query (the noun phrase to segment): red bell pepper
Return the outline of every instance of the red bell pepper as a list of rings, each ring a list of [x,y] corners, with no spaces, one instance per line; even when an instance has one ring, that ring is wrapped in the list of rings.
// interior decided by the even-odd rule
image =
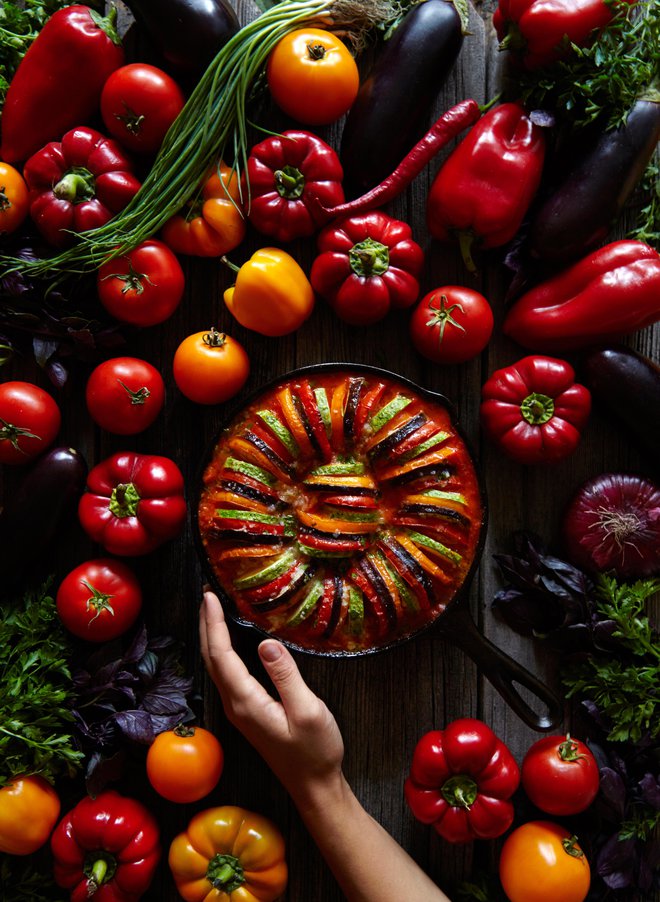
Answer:
[[[117,142],[90,128],[78,127],[66,133],[60,142],[50,142],[26,161],[23,174],[30,191],[30,214],[40,232],[49,243],[57,247],[64,247],[72,243],[76,233],[98,228],[124,208],[140,187],[140,183],[132,172],[132,164]]]
[[[328,300],[340,318],[353,325],[365,325],[374,323],[383,318],[391,307],[400,308],[410,307],[417,300],[419,293],[418,278],[425,260],[422,248],[413,240],[410,226],[380,211],[374,211],[337,221],[326,227],[319,235],[317,244],[320,252],[312,266],[310,280],[315,291]]]
[[[625,335],[648,326],[660,320],[660,253],[640,241],[622,240],[604,246],[547,281],[537,285],[518,299],[504,321],[503,332],[525,347],[538,351],[554,353],[583,348],[596,343],[617,340]]]
[[[588,418],[591,407],[591,396],[587,388],[575,382],[575,374],[571,365],[563,360],[539,356],[528,356],[512,365],[495,371],[482,387],[481,422],[486,433],[513,459],[524,464],[548,463],[560,460],[572,453],[580,441],[580,433]]]
[[[476,123],[442,166],[431,187],[427,203],[427,217],[429,230],[433,236],[444,241],[458,237],[465,264],[470,271],[476,270],[470,254],[474,241],[484,248],[500,247],[510,241],[517,232],[540,183],[545,153],[545,140],[542,128],[534,124],[521,106],[515,103],[506,103],[492,109]]]
[[[258,231],[284,242],[311,235],[327,220],[320,206],[333,207],[343,202],[344,196],[342,185],[343,169],[335,151],[321,139],[309,132],[291,130],[266,139],[253,147],[247,162],[247,174],[250,200],[248,215],[250,221]]]
[[[112,791],[104,791],[95,798],[85,797],[60,821],[51,838],[51,847],[54,859],[54,876],[58,885],[70,891],[71,902],[137,902],[148,889],[160,858],[159,830],[156,820],[141,803]]]
[[[515,61],[530,71],[546,66],[567,55],[571,50],[570,45],[589,46],[595,38],[596,31],[609,23],[617,9],[617,3],[606,0],[571,0],[570,4],[562,0],[500,0],[493,16],[493,23],[500,41],[500,49],[510,51]]]
[[[421,738],[414,751],[410,775],[404,786],[406,799],[414,816],[423,823],[432,825],[439,835],[450,842],[463,843],[476,839],[491,839],[502,835],[512,823],[514,812],[510,798],[518,787],[520,776],[518,767],[509,750],[487,725],[476,719],[465,718],[453,721],[442,731],[430,731]]]
[[[0,155],[4,161],[13,162],[25,160],[49,141],[59,139],[65,131],[91,118],[98,108],[102,89],[109,75],[124,64],[124,53],[115,25],[117,11],[113,7],[107,18],[86,6],[76,5],[55,11],[29,48],[10,83],[2,114],[2,141]]]
[[[186,516],[183,476],[176,464],[168,458],[131,452],[120,452],[106,459],[92,469],[88,475],[87,490],[79,502],[79,518],[83,527],[93,540],[102,544],[110,553],[120,555],[141,555],[151,551],[180,532]]]

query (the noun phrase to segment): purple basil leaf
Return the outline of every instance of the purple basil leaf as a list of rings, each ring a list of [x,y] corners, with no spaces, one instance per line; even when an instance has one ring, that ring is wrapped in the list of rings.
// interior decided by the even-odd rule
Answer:
[[[147,650],[141,659],[137,662],[137,671],[143,684],[147,684],[153,680],[157,673],[160,665],[157,655],[152,650]]]
[[[49,360],[45,368],[48,377],[53,385],[58,389],[62,389],[66,383],[69,375],[68,371],[64,365],[59,361]]]
[[[41,368],[45,367],[49,360],[57,351],[59,346],[59,342],[51,340],[44,339],[38,336],[33,336],[33,352],[37,363]]]
[[[625,817],[626,797],[626,789],[624,781],[620,774],[610,767],[603,767],[600,771],[600,782],[598,800],[598,807],[603,816],[612,823],[621,823]]]
[[[166,716],[152,715],[151,719],[152,727],[155,735],[165,731],[173,729],[182,723],[186,723],[194,719],[195,715],[189,708],[186,711],[175,715]]]
[[[146,625],[142,624],[141,628],[137,632],[128,650],[124,656],[124,664],[133,664],[139,662],[146,652],[148,643]]]
[[[628,888],[634,884],[635,864],[635,841],[631,839],[620,841],[617,834],[613,834],[601,848],[596,859],[596,870],[608,887],[613,890],[618,890]]]
[[[160,675],[159,679],[154,682],[142,698],[142,706],[152,714],[161,715],[175,714],[187,708],[187,698],[192,688],[192,679],[165,673]]]
[[[156,734],[153,729],[151,716],[146,711],[138,710],[131,710],[117,713],[114,717],[115,722],[125,737],[135,742],[142,744],[150,744],[154,739]]]
[[[125,752],[121,750],[109,756],[104,756],[98,752],[93,753],[88,764],[85,776],[86,788],[90,796],[95,797],[106,788],[108,784],[119,780],[123,777],[125,769]]]
[[[660,810],[660,780],[650,773],[646,773],[639,782],[639,787],[641,791],[641,798],[644,803],[656,810]]]

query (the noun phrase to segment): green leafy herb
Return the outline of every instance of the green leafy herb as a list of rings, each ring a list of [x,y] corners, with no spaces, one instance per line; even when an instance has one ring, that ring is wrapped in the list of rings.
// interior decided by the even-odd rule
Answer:
[[[582,48],[572,45],[572,56],[542,70],[518,74],[516,88],[528,108],[552,108],[560,116],[568,118],[573,125],[579,126],[593,121],[603,114],[607,116],[612,127],[623,121],[636,99],[646,93],[657,80],[660,67],[660,4],[655,0],[640,0],[639,4],[626,4],[590,47]]]
[[[594,702],[610,726],[608,737],[610,741],[639,741],[647,731],[653,740],[660,736],[660,642],[645,612],[645,601],[660,590],[660,580],[645,580],[630,584],[620,584],[611,577],[601,576],[597,586],[596,605],[603,617],[616,625],[612,635],[631,653],[632,659],[590,657],[569,667],[564,678],[568,697],[577,695],[586,697]]]
[[[640,195],[648,199],[648,203],[643,206],[636,218],[638,223],[629,234],[631,238],[642,241],[654,247],[660,247],[660,166],[656,158],[648,166],[640,186]]]
[[[72,704],[73,686],[68,664],[69,645],[57,615],[54,599],[48,595],[46,585],[40,591],[28,594],[21,604],[0,606],[0,684],[4,688],[0,700],[0,785],[4,785],[11,777],[23,773],[38,773],[51,780],[63,773],[74,774],[80,766],[83,755],[74,745]]]
[[[26,0],[20,6],[17,0],[2,0],[0,7],[0,110],[2,109],[9,84],[25,53],[49,17],[60,8],[70,6],[77,0]]]

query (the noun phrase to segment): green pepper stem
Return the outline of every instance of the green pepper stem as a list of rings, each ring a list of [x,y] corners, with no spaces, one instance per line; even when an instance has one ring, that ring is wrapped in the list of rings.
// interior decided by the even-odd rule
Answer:
[[[354,245],[349,252],[349,261],[351,268],[356,275],[366,277],[381,275],[389,269],[389,251],[387,246],[369,237]]]
[[[109,508],[112,513],[119,518],[123,518],[137,515],[137,508],[141,497],[133,483],[122,483],[113,488],[109,504]]]
[[[451,776],[442,786],[441,791],[444,798],[450,806],[457,807],[469,810],[476,800],[478,793],[478,787],[476,782],[469,775],[463,774]]]
[[[274,175],[275,186],[279,196],[288,200],[294,200],[298,199],[302,196],[305,185],[305,179],[303,173],[298,169],[290,165],[286,165],[281,169],[275,170]]]
[[[93,174],[88,170],[83,167],[74,167],[66,172],[63,176],[55,185],[53,189],[53,194],[59,199],[67,201],[73,204],[77,204],[92,199],[95,195],[95,182]]]
[[[554,415],[555,408],[554,401],[551,397],[541,393],[532,392],[524,399],[520,405],[520,411],[523,418],[531,425],[543,425],[549,421]]]
[[[229,896],[239,888],[245,881],[244,870],[238,858],[229,854],[217,854],[209,863],[206,874],[206,878],[214,888],[219,890]]]

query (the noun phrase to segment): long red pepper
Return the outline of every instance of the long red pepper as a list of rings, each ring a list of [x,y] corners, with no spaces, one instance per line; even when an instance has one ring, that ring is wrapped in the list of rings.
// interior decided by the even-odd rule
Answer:
[[[350,216],[377,208],[396,198],[424,169],[437,153],[453,139],[479,119],[481,112],[479,104],[474,99],[467,99],[456,105],[439,117],[422,139],[411,150],[391,174],[377,186],[354,200],[332,207],[326,207],[314,198],[319,223],[324,218],[328,221],[341,216]]]

